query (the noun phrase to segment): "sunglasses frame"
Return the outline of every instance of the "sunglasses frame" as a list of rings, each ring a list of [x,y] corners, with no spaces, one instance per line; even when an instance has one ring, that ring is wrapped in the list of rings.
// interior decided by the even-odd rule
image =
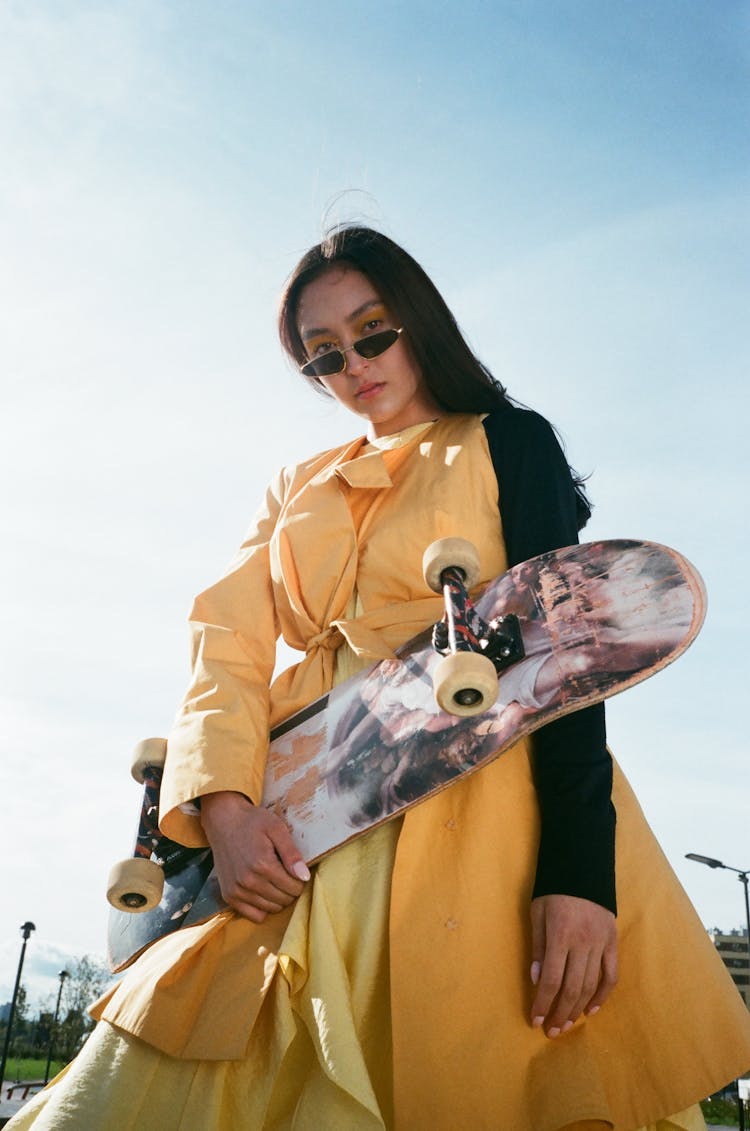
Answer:
[[[387,328],[361,338],[354,342],[349,346],[330,350],[316,358],[310,360],[300,367],[300,372],[307,377],[318,380],[322,377],[334,376],[346,370],[347,361],[345,356],[347,352],[353,350],[367,361],[380,356],[395,344],[403,331],[403,327],[399,328]],[[369,357],[362,353],[360,347],[380,336],[394,333],[396,337],[381,349]],[[320,374],[315,372],[314,365],[324,359],[333,357],[338,354],[342,362],[339,368]]]

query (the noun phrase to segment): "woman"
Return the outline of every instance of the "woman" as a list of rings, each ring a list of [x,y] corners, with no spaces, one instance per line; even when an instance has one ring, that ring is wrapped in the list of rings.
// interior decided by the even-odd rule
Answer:
[[[602,707],[561,719],[478,773],[324,859],[311,875],[283,823],[259,805],[268,729],[362,665],[386,656],[437,615],[421,576],[421,552],[436,536],[466,536],[478,545],[485,580],[539,552],[573,542],[589,508],[546,421],[514,405],[468,348],[441,297],[415,260],[386,237],[365,227],[340,228],[301,260],[287,287],[280,311],[281,342],[307,378],[362,419],[368,435],[282,472],[225,578],[195,600],[193,680],[170,737],[161,809],[162,829],[187,844],[211,843],[224,896],[233,910],[154,945],[96,1011],[102,1023],[68,1073],[11,1125],[16,1128],[278,1128],[557,1131],[563,1129],[702,1128],[697,1101],[750,1065],[750,1022],[738,995],[660,851],[605,747]],[[280,633],[306,657],[272,684],[274,642]],[[615,919],[615,807],[617,822],[619,931]]]

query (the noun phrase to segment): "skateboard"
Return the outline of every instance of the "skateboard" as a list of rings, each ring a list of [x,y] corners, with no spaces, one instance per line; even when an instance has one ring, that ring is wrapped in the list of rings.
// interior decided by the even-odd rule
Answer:
[[[461,539],[444,539],[427,550],[424,565],[426,582],[446,597],[443,620],[407,642],[392,660],[383,660],[346,680],[271,731],[262,802],[284,818],[308,863],[313,864],[334,849],[399,814],[498,757],[521,738],[559,716],[603,700],[655,674],[683,653],[701,629],[707,603],[701,576],[681,554],[659,544],[629,540],[603,541],[552,551],[514,567],[486,586],[473,603],[468,594],[480,573],[474,549]],[[171,931],[203,921],[224,908],[209,849],[188,849],[160,836],[157,822],[159,791],[167,744],[164,739],[148,739],[137,747],[132,773],[145,787],[134,858],[115,866],[110,877],[108,955],[112,971],[124,970],[149,944]]]

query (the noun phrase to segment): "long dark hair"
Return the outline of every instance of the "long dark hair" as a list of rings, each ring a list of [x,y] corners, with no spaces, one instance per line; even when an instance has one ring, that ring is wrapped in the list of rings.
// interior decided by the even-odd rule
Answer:
[[[452,313],[432,281],[415,259],[388,237],[373,229],[358,225],[341,225],[332,230],[303,256],[290,276],[280,302],[278,325],[281,345],[299,367],[308,360],[297,324],[299,301],[303,289],[315,279],[336,264],[345,264],[359,271],[369,279],[398,323],[404,329],[409,348],[431,395],[443,410],[456,413],[491,413],[516,407],[504,387],[472,352],[464,338]],[[590,517],[591,508],[582,485],[584,481],[572,470],[580,529]],[[326,391],[313,379],[307,379],[319,391]]]

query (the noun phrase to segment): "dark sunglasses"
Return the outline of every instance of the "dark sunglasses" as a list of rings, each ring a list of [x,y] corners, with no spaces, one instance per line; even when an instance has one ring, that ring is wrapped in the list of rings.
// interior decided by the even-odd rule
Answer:
[[[345,354],[353,349],[360,357],[369,360],[381,355],[395,343],[404,328],[383,330],[362,338],[343,349],[333,349],[313,359],[301,366],[301,371],[305,376],[315,378],[337,374],[344,371],[346,364]]]

